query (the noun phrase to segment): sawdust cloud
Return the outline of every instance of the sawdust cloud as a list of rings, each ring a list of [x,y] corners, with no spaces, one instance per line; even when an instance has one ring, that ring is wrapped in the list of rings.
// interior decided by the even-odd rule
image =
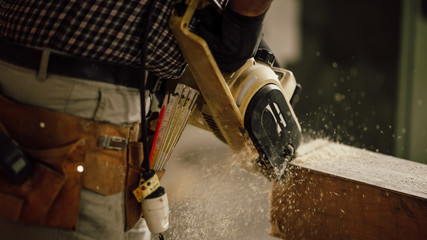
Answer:
[[[210,133],[188,125],[174,153],[166,168],[166,173],[162,183],[167,190],[170,206],[170,228],[165,234],[165,239],[246,239],[250,240],[277,239],[269,236],[271,227],[269,222],[270,212],[270,196],[272,185],[265,177],[246,171],[238,164],[232,164],[236,160],[227,146],[219,141]]]

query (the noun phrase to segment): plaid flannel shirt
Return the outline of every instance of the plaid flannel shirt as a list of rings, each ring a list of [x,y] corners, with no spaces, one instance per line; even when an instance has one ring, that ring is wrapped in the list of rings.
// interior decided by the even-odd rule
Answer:
[[[73,55],[98,60],[139,67],[141,63],[140,59],[144,21],[147,13],[148,0],[0,0],[0,37],[19,43],[36,47],[46,47]],[[181,75],[186,65],[184,58],[178,47],[168,26],[168,22],[174,2],[174,0],[153,0],[155,5],[152,14],[152,24],[149,28],[147,46],[147,69],[162,78],[175,79]]]

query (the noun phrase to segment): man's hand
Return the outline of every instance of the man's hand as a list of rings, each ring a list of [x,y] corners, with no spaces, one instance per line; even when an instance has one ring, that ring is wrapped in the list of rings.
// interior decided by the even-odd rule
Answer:
[[[198,12],[199,24],[197,30],[198,34],[206,40],[215,59],[220,69],[225,72],[233,72],[240,68],[249,58],[253,57],[257,50],[262,36],[262,27],[265,14],[272,0],[232,0],[228,6],[223,11],[221,15],[217,13],[213,7],[208,7]]]

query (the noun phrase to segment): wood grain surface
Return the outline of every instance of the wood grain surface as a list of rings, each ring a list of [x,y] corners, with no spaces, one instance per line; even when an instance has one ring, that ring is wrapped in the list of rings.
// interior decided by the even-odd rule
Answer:
[[[298,156],[292,163],[284,183],[278,181],[274,184],[272,193],[271,210],[272,236],[284,239],[427,239],[427,165],[422,164],[322,140],[316,140],[305,144],[298,150]]]

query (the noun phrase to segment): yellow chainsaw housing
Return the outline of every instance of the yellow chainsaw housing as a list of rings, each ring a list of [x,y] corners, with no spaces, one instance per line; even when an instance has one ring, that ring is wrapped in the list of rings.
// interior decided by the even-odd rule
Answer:
[[[222,73],[218,67],[214,58],[205,40],[189,30],[190,21],[196,9],[207,2],[202,0],[184,0],[173,10],[170,22],[170,27],[185,58],[192,76],[183,78],[184,83],[198,89],[202,96],[202,102],[193,114],[189,123],[213,132],[221,140],[228,144],[233,151],[237,153],[243,151],[252,153],[256,157],[260,152],[259,142],[254,145],[254,136],[253,131],[249,134],[245,125],[245,119],[249,106],[258,93],[258,101],[260,97],[259,92],[267,86],[281,96],[280,104],[287,114],[279,114],[281,119],[285,118],[293,124],[292,131],[301,134],[301,129],[291,105],[291,101],[297,86],[294,76],[291,72],[280,68],[275,68],[251,58],[239,69],[233,73]],[[301,139],[299,135],[293,138],[297,141],[295,148],[299,145]],[[278,120],[283,123],[286,128],[287,122]],[[282,153],[275,153],[280,155],[284,157]],[[269,144],[274,145],[274,141]]]

